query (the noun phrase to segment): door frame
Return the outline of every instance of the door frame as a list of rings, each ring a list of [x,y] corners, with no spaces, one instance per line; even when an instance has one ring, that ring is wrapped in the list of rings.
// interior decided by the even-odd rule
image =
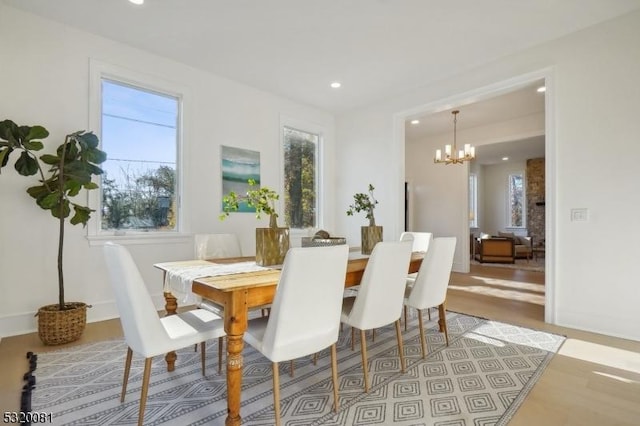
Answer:
[[[394,127],[393,148],[395,158],[399,159],[400,167],[396,168],[397,173],[396,180],[399,188],[403,188],[406,181],[405,158],[405,122],[408,117],[420,114],[436,113],[448,109],[453,105],[460,106],[473,103],[508,93],[523,87],[537,80],[544,80],[546,89],[545,96],[545,254],[545,322],[555,324],[556,314],[556,286],[555,273],[556,261],[555,257],[557,212],[556,211],[556,142],[554,68],[549,67],[475,89],[401,111],[394,114]],[[462,238],[461,247],[463,255],[460,264],[465,271],[469,272],[469,238]],[[460,225],[461,235],[469,235],[469,229],[468,218],[464,215]],[[464,194],[466,204],[468,204],[468,184]],[[465,163],[466,175],[468,182],[469,167]],[[402,229],[405,223],[397,223],[398,229]],[[404,222],[404,211],[398,216]]]

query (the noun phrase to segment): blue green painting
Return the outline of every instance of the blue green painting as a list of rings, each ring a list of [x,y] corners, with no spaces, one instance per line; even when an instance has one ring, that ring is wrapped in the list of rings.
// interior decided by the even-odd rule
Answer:
[[[248,179],[254,179],[259,186],[260,182],[260,152],[239,148],[225,146],[221,146],[222,192],[223,196],[233,191],[240,196],[245,195],[249,188]],[[246,202],[240,202],[238,212],[255,212],[255,208],[249,207]]]

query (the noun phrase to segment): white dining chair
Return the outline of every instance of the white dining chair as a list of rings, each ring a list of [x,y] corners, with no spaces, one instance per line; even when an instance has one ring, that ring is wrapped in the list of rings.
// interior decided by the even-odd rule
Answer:
[[[232,233],[219,233],[215,234],[194,234],[194,246],[196,259],[210,259],[221,258],[238,257],[242,256],[241,246],[237,235]]]
[[[440,331],[444,332],[447,347],[449,344],[449,340],[446,319],[446,294],[452,268],[456,244],[456,237],[443,237],[433,239],[418,272],[414,285],[407,289],[404,306],[417,309],[422,351],[422,358],[426,357],[426,341],[422,314],[422,310],[438,306]]]
[[[429,232],[414,232],[404,231],[400,237],[400,241],[404,241],[412,238],[412,252],[427,252],[430,244],[433,239],[433,234]]]
[[[360,340],[365,392],[369,392],[369,387],[365,331],[385,326],[395,322],[399,353],[401,364],[401,370],[404,374],[405,367],[402,338],[399,320],[402,313],[404,295],[406,284],[406,277],[411,257],[412,241],[398,241],[396,242],[379,242],[375,246],[364,270],[357,296],[344,298],[341,319],[343,323],[360,330]]]
[[[339,332],[342,298],[348,259],[348,245],[340,245],[327,247],[291,248],[287,253],[279,282],[277,286],[269,317],[250,320],[243,339],[272,362],[274,404],[276,424],[280,425],[279,363],[314,354],[330,346],[334,399],[334,411],[338,411],[338,386],[336,348]]]
[[[237,235],[232,233],[216,233],[212,234],[194,234],[194,246],[195,258],[201,260],[223,258],[242,257],[241,246]],[[197,308],[205,309],[217,315],[222,318],[225,315],[222,307],[199,296],[193,295],[196,300],[195,304]],[[222,350],[219,350],[218,371],[220,373],[222,369]],[[224,338],[219,338],[219,347],[222,348]]]
[[[138,425],[142,426],[143,422],[153,357],[195,344],[200,343],[202,374],[205,375],[205,340],[224,336],[223,321],[216,315],[206,310],[200,309],[163,317],[159,316],[140,273],[128,250],[123,246],[108,242],[103,247],[108,272],[115,297],[125,340],[128,345],[121,397],[121,402],[124,402],[133,353],[142,355],[145,359],[138,418]]]
[[[433,238],[433,234],[429,232],[414,232],[404,231],[400,237],[400,241],[411,240],[413,241],[412,246],[412,252],[417,252],[426,253]],[[409,288],[414,285],[417,274],[416,272],[408,274],[406,284]],[[407,319],[408,315],[406,305],[404,311],[404,329],[407,330]],[[429,321],[431,318],[431,313],[429,309],[427,309]]]

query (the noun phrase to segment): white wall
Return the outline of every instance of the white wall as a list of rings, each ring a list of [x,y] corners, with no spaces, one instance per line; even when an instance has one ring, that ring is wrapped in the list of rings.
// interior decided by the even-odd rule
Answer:
[[[547,97],[547,112],[552,117],[546,143],[555,143],[551,152],[547,150],[547,195],[547,223],[555,219],[554,227],[547,227],[549,250],[547,282],[553,304],[545,306],[551,311],[550,318],[557,324],[640,340],[640,293],[637,288],[637,261],[640,257],[640,248],[634,236],[640,235],[640,222],[637,218],[640,207],[640,169],[636,165],[640,152],[640,121],[636,117],[640,100],[640,13],[636,12],[611,21],[482,66],[474,70],[413,91],[339,116],[337,122],[339,187],[338,204],[346,206],[354,192],[370,181],[377,183],[379,223],[385,226],[385,238],[397,238],[402,224],[402,191],[397,188],[404,178],[404,168],[392,162],[398,157],[404,158],[404,135],[394,118],[426,106],[435,109],[455,97],[532,73],[539,77],[540,70],[551,68]],[[465,227],[466,218],[454,217],[465,211],[466,199],[451,199],[450,191],[464,191],[466,171],[463,166],[455,169],[432,165],[433,146],[421,162],[430,178],[419,190],[432,198],[443,218],[437,221],[438,231],[469,240]],[[352,238],[357,238],[355,226],[360,222],[338,215],[339,229]],[[571,208],[589,208],[588,222],[570,222]],[[371,152],[368,161],[353,161]],[[458,251],[456,261],[461,259],[463,251]],[[381,178],[382,169],[389,178]]]
[[[89,128],[88,95],[90,58],[174,82],[189,90],[191,101],[185,106],[184,175],[183,213],[186,233],[205,232],[235,232],[240,235],[243,251],[248,255],[255,253],[255,226],[267,224],[265,218],[261,224],[250,214],[236,214],[224,222],[218,220],[221,196],[220,145],[229,145],[260,151],[262,183],[277,188],[280,181],[279,123],[282,115],[325,128],[325,187],[329,189],[325,198],[326,229],[334,228],[335,207],[332,189],[334,185],[334,118],[331,114],[286,100],[147,53],[0,5],[0,119],[11,119],[19,124],[42,124],[52,135],[44,142],[57,147],[66,133]],[[36,206],[25,190],[32,182],[16,173],[9,164],[0,177],[0,198],[2,202],[2,219],[0,223],[0,265],[3,301],[0,317],[0,336],[14,335],[35,330],[36,322],[33,316],[38,307],[57,302],[56,258],[57,244],[57,222]],[[101,247],[88,245],[85,228],[69,226],[66,231],[65,257],[66,301],[85,301],[94,307],[88,311],[89,322],[116,316],[112,293],[108,285]],[[151,243],[129,246],[158,304],[162,307],[161,274],[151,266],[155,262],[185,259],[193,256],[192,239],[188,236],[169,243]]]

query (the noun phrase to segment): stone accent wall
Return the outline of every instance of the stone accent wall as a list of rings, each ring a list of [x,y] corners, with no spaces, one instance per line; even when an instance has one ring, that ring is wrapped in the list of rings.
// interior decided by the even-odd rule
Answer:
[[[545,239],[545,204],[539,205],[539,203],[544,203],[545,199],[545,158],[527,159],[526,166],[526,175],[527,221],[528,235],[533,237],[534,246],[538,244]]]

